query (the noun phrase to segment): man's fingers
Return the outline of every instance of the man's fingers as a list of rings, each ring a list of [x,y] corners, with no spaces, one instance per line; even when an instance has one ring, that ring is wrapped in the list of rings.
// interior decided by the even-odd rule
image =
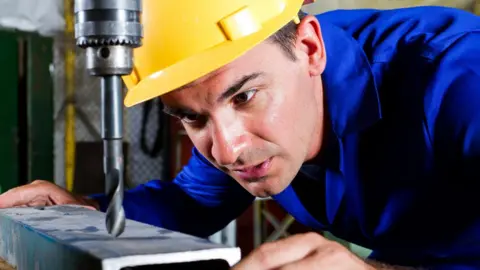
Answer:
[[[45,206],[51,205],[51,202],[44,196],[39,196],[37,197],[36,197],[32,200],[26,203],[26,206],[30,207],[34,207]]]
[[[32,186],[28,185],[25,186],[17,187],[9,190],[6,192],[0,195],[0,208],[6,208],[24,205],[28,204],[38,193]]]
[[[317,252],[314,252],[310,254],[305,258],[292,262],[276,268],[275,270],[287,270],[308,269],[320,269],[321,263],[319,256]],[[333,270],[330,264],[329,270]]]
[[[286,238],[275,242],[264,244],[255,250],[237,265],[233,269],[238,270],[249,269],[247,270],[266,269],[274,269],[301,259],[307,256],[318,248],[323,243],[327,243],[327,240],[318,234],[314,233],[308,233],[306,234],[301,234]]]
[[[4,193],[0,195],[0,208],[5,208],[21,206],[26,206],[33,203],[39,206],[42,202],[47,203],[47,200],[50,200],[49,194],[54,193],[56,186],[48,182],[44,181],[35,181],[30,184],[25,185],[18,187],[13,188]],[[52,204],[56,204],[53,201]]]
[[[330,245],[330,246],[316,251],[311,253],[307,257],[297,261],[287,264],[276,269],[277,270],[286,270],[309,269],[327,269],[331,270],[342,269],[359,269],[358,266],[364,264],[362,261],[349,252],[345,252],[338,249],[336,245]],[[370,270],[365,263],[365,270]]]
[[[338,243],[325,239],[321,235],[313,233],[297,235],[274,242],[266,244],[255,250],[249,255],[235,266],[231,269],[238,270],[268,270],[279,269],[283,270],[300,269],[354,269],[373,270],[370,266],[356,256]]]
[[[97,210],[95,202],[77,197],[56,185],[50,182],[41,180],[36,180],[30,184],[14,188],[0,195],[0,208],[19,207],[25,206],[29,207],[46,206],[69,204],[79,205],[92,210]]]

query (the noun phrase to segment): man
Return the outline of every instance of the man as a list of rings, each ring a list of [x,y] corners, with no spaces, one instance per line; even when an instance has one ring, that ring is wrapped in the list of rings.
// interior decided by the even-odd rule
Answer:
[[[443,269],[475,269],[480,267],[480,215],[473,202],[478,193],[476,182],[480,177],[480,90],[480,19],[472,14],[448,8],[428,7],[382,11],[374,10],[343,10],[295,19],[302,0],[268,1],[227,1],[211,0],[207,10],[198,7],[200,1],[186,1],[191,7],[182,11],[174,9],[163,1],[151,0],[145,10],[157,16],[146,16],[145,46],[136,54],[137,78],[126,82],[130,90],[125,102],[129,106],[160,95],[169,113],[179,118],[195,146],[191,160],[171,183],[154,180],[126,192],[124,206],[128,218],[200,236],[210,235],[241,214],[256,197],[271,196],[299,221],[315,230],[328,230],[339,237],[374,250],[370,259],[362,261],[341,246],[316,234],[298,235],[262,246],[236,265],[236,269]],[[14,189],[0,196],[0,207],[24,205],[76,203],[104,211],[108,202],[103,194],[81,199],[45,181],[36,182]],[[215,21],[225,17],[218,25],[228,38],[212,46],[216,31],[204,25],[213,15]],[[166,33],[169,26],[160,24],[176,18],[179,29],[174,33]],[[197,29],[185,32],[183,27],[199,24]]]

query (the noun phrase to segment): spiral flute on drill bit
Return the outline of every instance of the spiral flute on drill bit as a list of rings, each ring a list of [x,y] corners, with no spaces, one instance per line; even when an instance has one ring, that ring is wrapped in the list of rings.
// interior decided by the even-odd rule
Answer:
[[[122,145],[123,131],[123,97],[121,76],[129,74],[133,71],[133,49],[141,46],[143,32],[140,18],[142,5],[141,0],[75,0],[75,35],[77,46],[86,50],[88,72],[93,76],[99,76],[101,80],[102,114],[102,136],[104,143],[104,167],[106,187],[106,191],[109,196],[110,202],[106,212],[106,224],[108,232],[114,236],[122,235],[125,225],[125,215],[122,205],[124,188],[123,183],[124,170]]]

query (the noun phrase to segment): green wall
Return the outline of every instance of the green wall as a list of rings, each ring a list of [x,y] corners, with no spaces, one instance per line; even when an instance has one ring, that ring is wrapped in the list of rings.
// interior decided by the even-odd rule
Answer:
[[[53,41],[49,38],[41,37],[37,35],[18,32],[0,31],[0,79],[2,104],[0,108],[0,192],[4,192],[9,189],[36,179],[53,180],[53,81],[50,72],[50,65],[53,61]]]

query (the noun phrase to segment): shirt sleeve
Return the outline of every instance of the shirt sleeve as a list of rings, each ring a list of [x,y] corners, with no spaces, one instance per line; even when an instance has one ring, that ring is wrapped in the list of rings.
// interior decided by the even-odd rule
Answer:
[[[431,150],[432,159],[425,159],[425,166],[429,168],[426,182],[418,186],[416,191],[425,196],[411,202],[415,207],[425,209],[424,214],[420,221],[411,218],[412,226],[421,232],[427,230],[424,238],[412,240],[412,247],[407,253],[406,248],[400,252],[394,248],[374,250],[368,258],[400,265],[421,265],[427,269],[477,269],[480,264],[480,248],[477,244],[480,240],[480,215],[474,206],[478,196],[478,183],[480,179],[480,45],[480,33],[471,33],[459,38],[444,51],[441,56],[433,60],[431,67],[435,70],[430,76],[421,79],[426,83],[424,101],[426,134],[429,138],[428,146]]]
[[[429,200],[423,204],[429,213],[424,214],[430,219],[427,226],[418,223],[417,227],[425,229],[430,226],[431,237],[438,235],[431,239],[428,249],[423,250],[421,255],[428,258],[424,263],[428,262],[432,263],[431,268],[427,265],[425,267],[430,269],[446,269],[456,264],[460,268],[477,268],[480,264],[480,249],[477,244],[480,240],[480,216],[478,211],[472,210],[478,197],[478,183],[480,179],[480,45],[480,33],[469,33],[458,39],[444,52],[442,57],[437,59],[438,63],[435,77],[433,81],[438,100],[431,103],[437,112],[431,130],[431,143],[433,147],[433,175],[425,194]],[[439,267],[433,267],[437,263]]]
[[[432,132],[434,146],[436,150],[436,155],[443,157],[439,161],[444,169],[446,174],[455,178],[458,184],[474,185],[480,178],[480,56],[480,33],[470,33],[459,39],[446,53],[439,68],[442,72],[437,73],[439,78],[436,83],[441,89],[445,89],[438,107],[438,113]]]
[[[254,197],[241,187],[235,180],[212,165],[194,148],[192,152],[192,156],[188,163],[172,182],[152,180],[125,192],[124,207],[127,218],[168,229],[202,237],[208,236],[223,228],[231,221],[238,217],[253,201]],[[103,193],[90,196],[100,203],[100,211],[105,211],[108,206],[108,199]]]

